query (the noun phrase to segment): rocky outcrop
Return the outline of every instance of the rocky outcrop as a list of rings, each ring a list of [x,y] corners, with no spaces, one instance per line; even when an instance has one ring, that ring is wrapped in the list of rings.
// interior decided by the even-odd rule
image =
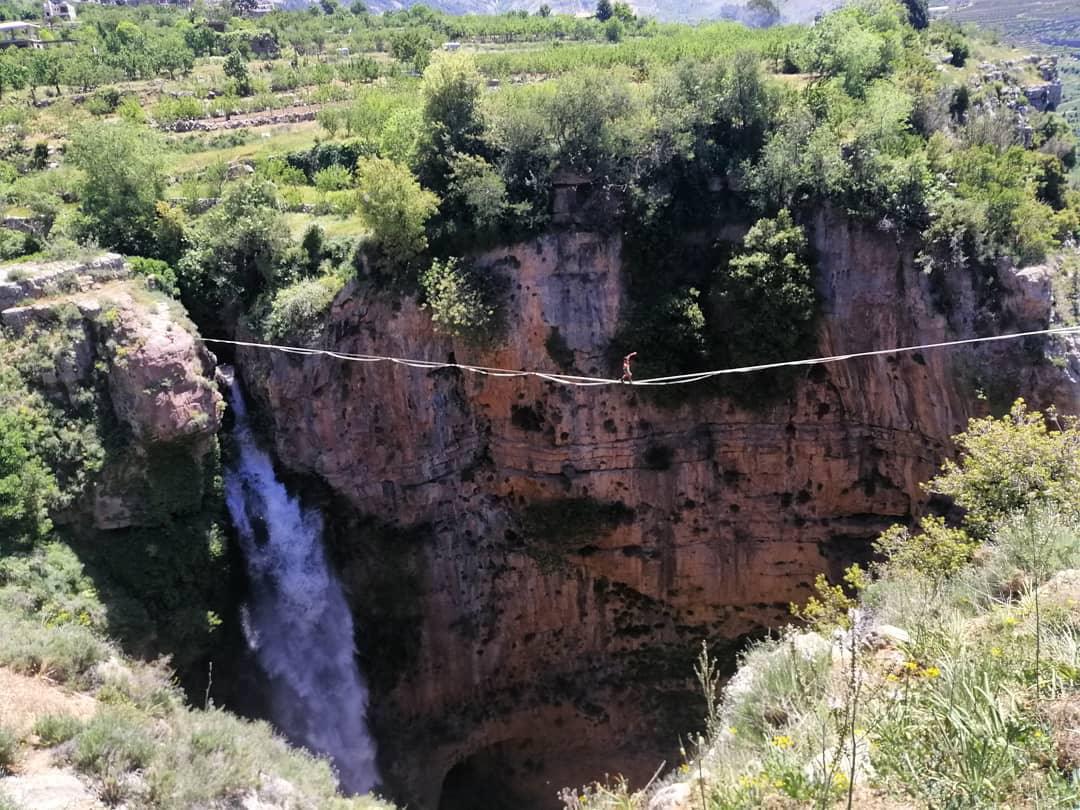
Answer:
[[[803,600],[815,575],[867,555],[869,540],[893,522],[909,520],[924,508],[921,487],[952,448],[950,438],[992,400],[1023,392],[1036,401],[1067,373],[1042,361],[1045,347],[1037,341],[882,356],[813,367],[799,377],[789,397],[759,412],[689,389],[673,403],[631,386],[573,388],[533,379],[508,379],[248,351],[237,358],[247,384],[265,407],[279,458],[296,473],[322,482],[333,493],[329,535],[356,609],[360,645],[373,683],[373,713],[389,786],[414,808],[454,807],[452,797],[476,779],[510,797],[490,806],[549,807],[559,786],[594,778],[612,766],[646,780],[699,718],[690,666],[703,638],[719,648],[786,621],[788,602]],[[555,360],[586,375],[616,375],[607,351],[626,301],[619,238],[570,230],[487,254],[481,260],[510,283],[510,329],[497,349],[483,354],[440,335],[415,302],[390,303],[353,284],[338,297],[328,327],[328,343],[345,352],[472,362],[509,369],[560,370]],[[823,210],[811,225],[823,311],[818,343],[805,353],[829,355],[936,342],[1049,322],[1051,302],[1043,282],[1029,271],[1008,277],[1004,306],[985,307],[987,280],[929,277],[913,264],[914,248],[896,237]]]
[[[170,510],[189,506],[182,502],[201,495],[197,480],[215,443],[224,403],[213,382],[213,359],[196,341],[196,333],[179,304],[148,292],[142,280],[133,278],[120,256],[108,255],[92,261],[6,267],[8,281],[0,285],[0,320],[10,338],[20,344],[24,359],[20,367],[54,404],[72,414],[94,412],[97,432],[109,437],[110,447],[86,501],[94,529],[111,529],[159,524]],[[196,476],[177,487],[158,486],[160,479],[175,476]],[[82,513],[68,516],[69,520],[83,520]]]

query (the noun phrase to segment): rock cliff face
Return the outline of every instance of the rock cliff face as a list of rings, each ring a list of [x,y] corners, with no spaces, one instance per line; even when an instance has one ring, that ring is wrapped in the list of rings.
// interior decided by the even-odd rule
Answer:
[[[320,480],[332,494],[331,535],[357,613],[358,641],[373,681],[373,712],[389,789],[417,808],[454,807],[458,790],[485,796],[486,806],[552,807],[556,790],[617,769],[646,780],[698,718],[690,665],[704,639],[717,649],[786,620],[788,602],[803,599],[815,575],[866,555],[869,540],[890,524],[918,514],[926,498],[917,484],[931,476],[969,417],[986,410],[977,390],[1004,400],[1020,391],[1039,404],[1054,396],[1063,409],[1077,409],[1070,384],[1076,361],[1043,362],[1047,347],[1041,341],[877,357],[813,367],[799,378],[789,398],[762,411],[743,410],[723,398],[690,396],[674,408],[633,387],[567,388],[536,380],[505,379],[253,352],[238,357],[247,383],[264,405],[280,460],[298,474]],[[510,327],[501,347],[482,356],[435,333],[429,318],[410,300],[396,307],[353,286],[341,294],[331,315],[328,343],[341,351],[471,362],[506,368],[558,370],[552,352],[584,374],[616,375],[606,353],[626,299],[618,239],[568,230],[482,257],[511,282]],[[914,267],[910,244],[825,211],[811,225],[824,318],[807,356],[851,353],[1046,325],[1053,307],[1045,274],[1002,269],[997,278],[933,278]]]
[[[21,366],[33,387],[44,392],[53,405],[69,413],[89,416],[112,442],[85,500],[89,515],[71,513],[65,519],[80,522],[87,516],[95,529],[106,530],[159,524],[163,513],[192,506],[168,502],[175,493],[154,484],[164,466],[199,475],[215,443],[224,403],[213,382],[213,359],[196,341],[196,330],[176,304],[147,292],[142,279],[134,279],[121,257],[110,253],[91,261],[10,266],[0,278],[0,323],[15,340],[36,348],[24,350]],[[196,482],[189,481],[179,500],[202,493]]]

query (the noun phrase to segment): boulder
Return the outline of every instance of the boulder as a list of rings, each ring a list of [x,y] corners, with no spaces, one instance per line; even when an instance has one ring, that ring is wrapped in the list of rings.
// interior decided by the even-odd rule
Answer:
[[[692,784],[684,782],[680,782],[662,788],[653,795],[648,804],[647,810],[690,810],[692,797]]]

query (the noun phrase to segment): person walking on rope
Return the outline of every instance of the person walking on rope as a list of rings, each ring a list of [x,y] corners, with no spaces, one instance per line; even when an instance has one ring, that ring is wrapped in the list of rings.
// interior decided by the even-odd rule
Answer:
[[[621,380],[624,383],[632,383],[633,381],[631,366],[631,361],[636,357],[637,353],[635,350],[623,358],[623,374]]]

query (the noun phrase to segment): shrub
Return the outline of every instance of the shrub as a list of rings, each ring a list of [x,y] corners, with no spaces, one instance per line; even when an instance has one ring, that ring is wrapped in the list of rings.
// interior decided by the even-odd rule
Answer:
[[[321,191],[327,192],[346,189],[352,186],[353,180],[351,172],[343,166],[332,165],[315,173],[313,180],[315,187]]]
[[[0,640],[0,663],[18,672],[35,675],[40,674],[59,682],[72,682],[84,685],[94,666],[110,654],[110,650],[89,628],[70,624],[54,627],[43,627],[37,622],[12,619]]]
[[[797,359],[807,354],[807,347],[813,344],[813,325],[816,314],[816,297],[803,228],[794,223],[786,208],[773,219],[760,219],[749,231],[743,241],[743,250],[715,274],[712,298],[720,343],[728,347],[732,363],[739,365]]]
[[[33,734],[37,736],[41,744],[47,747],[52,747],[68,741],[77,735],[83,727],[83,722],[74,716],[66,714],[48,714],[38,717],[33,726]]]
[[[1037,411],[1028,411],[1023,399],[1016,401],[1009,414],[1000,418],[990,417],[970,420],[967,431],[953,438],[961,451],[959,461],[946,460],[941,473],[926,486],[929,491],[950,496],[966,511],[965,522],[974,536],[984,540],[1002,519],[1017,511],[1042,505],[1058,507],[1074,515],[1080,508],[1080,426],[1075,418],[1060,418],[1051,410],[1048,417]],[[1048,420],[1060,429],[1051,431]]]
[[[140,257],[130,257],[129,263],[134,273],[145,278],[152,287],[174,297],[180,296],[176,271],[166,262],[156,259],[151,259]]]
[[[875,542],[874,547],[877,552],[885,556],[888,565],[913,571],[927,578],[934,579],[949,577],[963,568],[970,559],[978,545],[962,530],[947,527],[943,518],[931,516],[922,521],[921,532],[913,535],[906,527],[894,526],[882,534]]]
[[[19,744],[19,737],[13,730],[3,725],[0,725],[0,774],[5,774],[10,772],[17,759]]]
[[[452,258],[442,262],[436,260],[420,279],[425,299],[424,308],[429,310],[438,331],[476,343],[490,341],[503,327],[501,284],[492,271],[485,272],[471,266],[463,266],[459,259]]]
[[[192,96],[182,96],[180,97],[163,97],[154,107],[152,116],[159,125],[167,126],[182,121],[202,118],[207,114],[204,102]]]
[[[328,275],[319,278],[304,280],[278,291],[274,296],[270,312],[266,319],[264,332],[269,339],[279,340],[289,337],[305,342],[314,341],[321,333],[326,315],[333,301],[344,285],[343,279],[335,275]]]
[[[115,777],[123,773],[145,767],[151,760],[154,750],[154,740],[147,728],[145,719],[132,709],[125,707],[102,707],[77,737],[71,755],[72,763],[79,771],[98,778]]]

